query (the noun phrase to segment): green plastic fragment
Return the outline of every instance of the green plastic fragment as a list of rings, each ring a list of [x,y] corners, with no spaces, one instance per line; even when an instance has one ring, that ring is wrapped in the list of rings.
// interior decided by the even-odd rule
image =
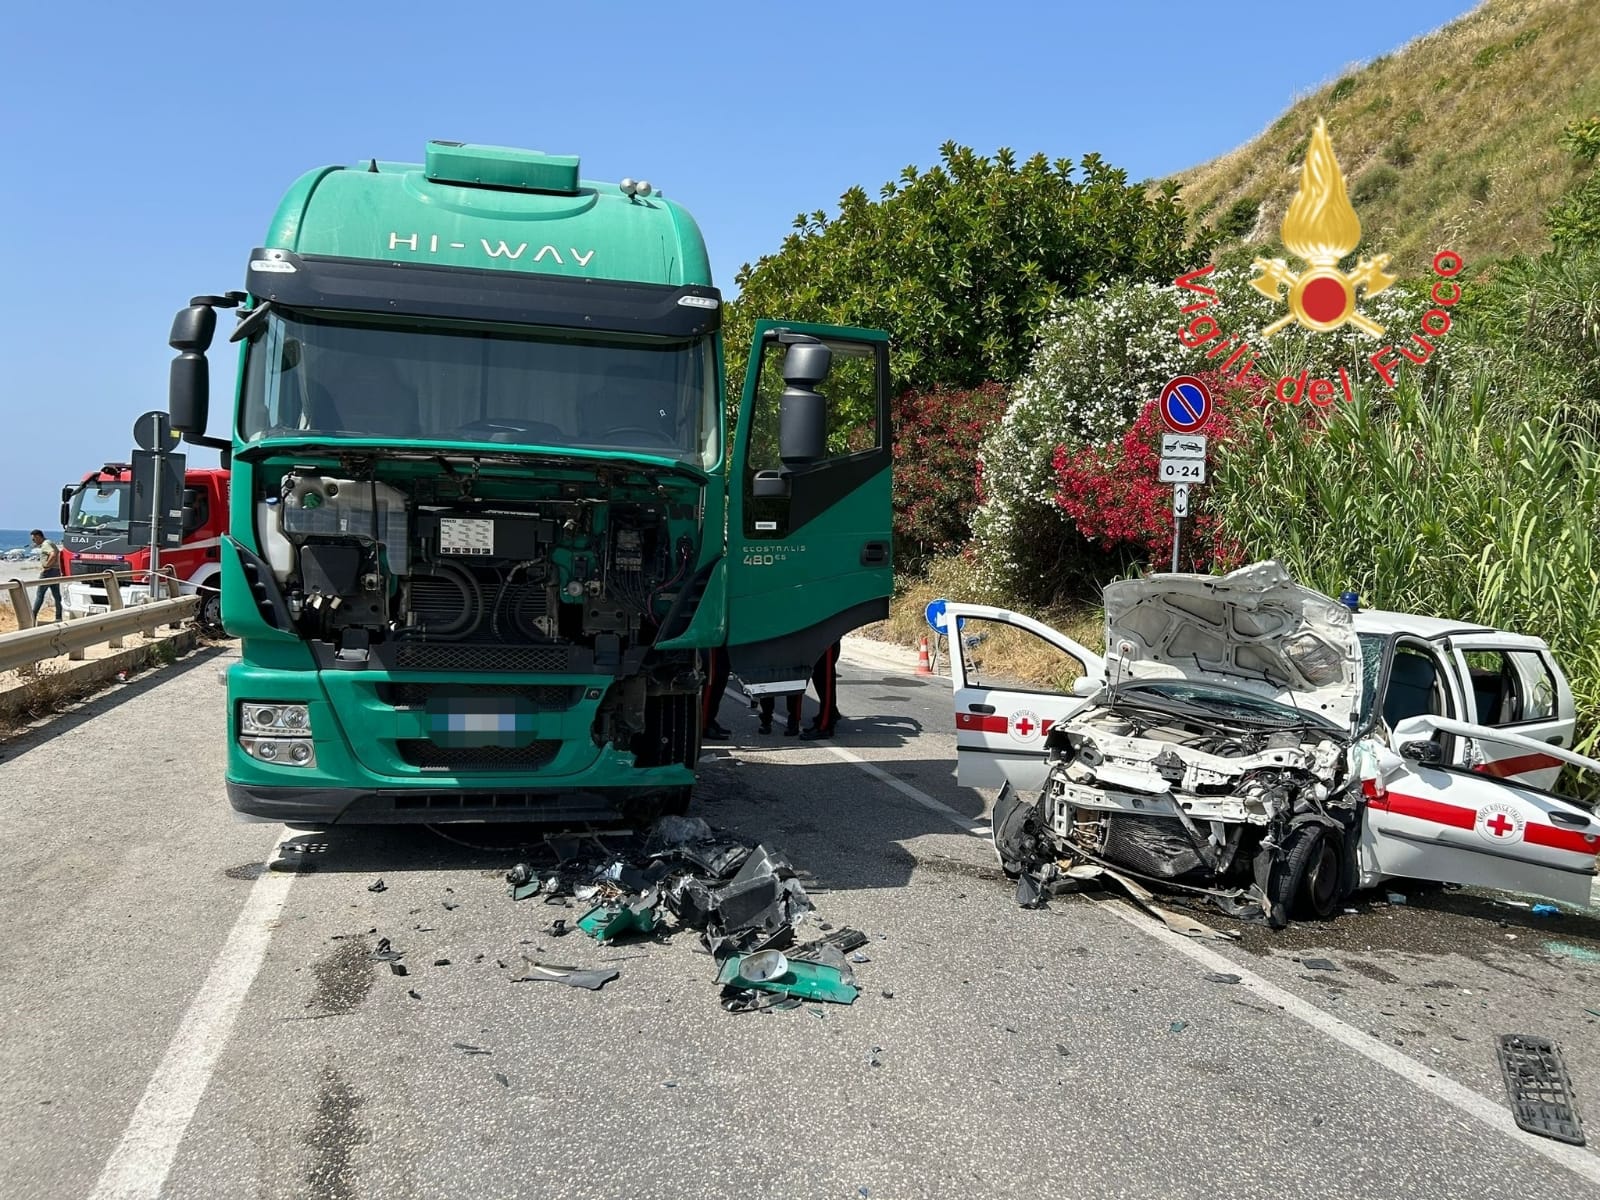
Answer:
[[[655,930],[655,910],[653,904],[641,904],[637,906],[621,905],[604,905],[593,908],[578,921],[578,928],[594,937],[601,942],[609,941],[621,935],[634,932],[647,934]]]
[[[846,982],[838,969],[821,963],[789,960],[787,972],[769,980],[752,982],[739,974],[745,955],[734,955],[722,962],[717,979],[719,984],[779,993],[839,1004],[852,1004],[859,993],[858,988]]]
[[[542,880],[535,878],[522,885],[513,885],[510,889],[510,896],[513,901],[520,901],[538,894],[542,886]]]

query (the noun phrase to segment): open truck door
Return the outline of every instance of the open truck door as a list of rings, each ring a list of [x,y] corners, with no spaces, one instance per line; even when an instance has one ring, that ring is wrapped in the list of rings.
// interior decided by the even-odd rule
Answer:
[[[1428,714],[1404,719],[1394,728],[1394,750],[1379,751],[1380,787],[1369,782],[1365,821],[1360,844],[1363,872],[1493,888],[1545,897],[1579,906],[1589,905],[1600,846],[1600,818],[1561,798],[1510,778],[1501,778],[1464,766],[1459,742],[1466,738],[1479,747],[1501,742],[1489,761],[1515,753],[1547,753],[1552,760],[1600,771],[1600,763],[1520,734]]]
[[[1048,626],[1008,610],[972,604],[947,603],[944,628],[949,639],[955,718],[959,785],[978,788],[997,788],[1008,782],[1020,793],[1036,792],[1046,779],[1046,736],[1055,725],[1083,708],[1105,680],[1105,659]],[[1011,642],[1010,653],[1029,662],[1049,682],[1032,684],[1006,675],[988,665],[1003,640]]]
[[[760,320],[755,329],[735,435],[729,501],[727,592],[727,645],[730,667],[750,694],[803,691],[815,659],[845,633],[886,616],[893,583],[891,552],[891,442],[887,335],[879,331]]]

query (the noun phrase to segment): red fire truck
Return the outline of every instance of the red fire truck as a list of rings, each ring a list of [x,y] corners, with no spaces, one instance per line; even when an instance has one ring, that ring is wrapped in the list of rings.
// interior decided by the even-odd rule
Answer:
[[[132,545],[130,534],[132,475],[129,463],[110,463],[62,490],[63,555],[69,576],[108,571],[134,574],[121,580],[124,602],[138,602],[148,596],[149,545]],[[185,472],[182,506],[182,544],[162,549],[158,567],[175,572],[186,594],[200,593],[203,599],[200,617],[203,624],[220,625],[220,544],[227,525],[229,473],[226,469],[196,468]],[[93,612],[107,603],[104,587],[97,580],[69,581],[63,589],[66,610],[79,613]]]

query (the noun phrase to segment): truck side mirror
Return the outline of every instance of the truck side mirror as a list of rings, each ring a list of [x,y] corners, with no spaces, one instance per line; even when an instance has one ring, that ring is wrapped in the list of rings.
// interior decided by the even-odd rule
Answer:
[[[215,309],[206,304],[190,304],[175,316],[169,337],[169,345],[181,353],[171,364],[169,380],[169,415],[173,430],[181,434],[203,435],[206,428],[209,404],[209,366],[205,354],[211,342],[216,323]]]
[[[782,370],[786,386],[780,398],[779,421],[779,456],[785,465],[813,462],[826,457],[826,398],[814,389],[826,378],[831,366],[831,350],[819,341],[790,344],[784,359]]]

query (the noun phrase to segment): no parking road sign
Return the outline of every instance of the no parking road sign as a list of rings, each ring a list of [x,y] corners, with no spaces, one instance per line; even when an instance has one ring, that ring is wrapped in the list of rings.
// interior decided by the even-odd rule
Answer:
[[[1174,433],[1183,434],[1194,433],[1203,427],[1211,415],[1213,404],[1211,395],[1205,384],[1195,377],[1180,376],[1168,381],[1161,393],[1159,407],[1163,423]]]

